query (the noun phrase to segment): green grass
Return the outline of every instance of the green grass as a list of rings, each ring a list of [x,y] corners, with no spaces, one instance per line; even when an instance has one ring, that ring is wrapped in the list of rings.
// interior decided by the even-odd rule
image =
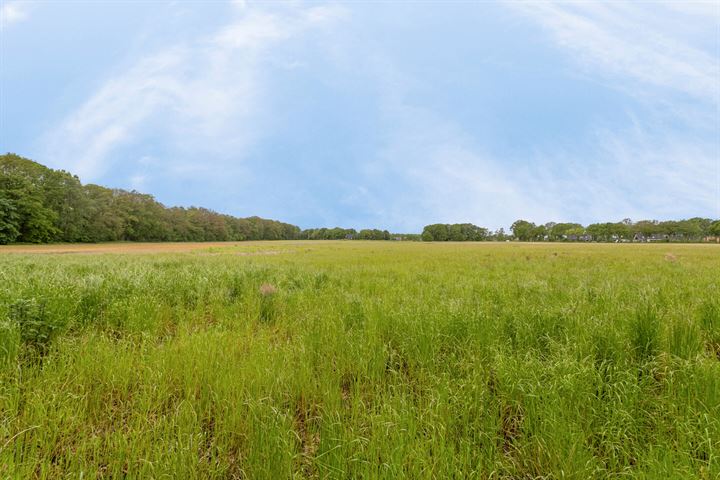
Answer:
[[[12,254],[0,249],[0,478],[699,478],[720,478],[720,248],[705,245],[438,244],[353,241],[259,243],[184,253],[69,255]]]

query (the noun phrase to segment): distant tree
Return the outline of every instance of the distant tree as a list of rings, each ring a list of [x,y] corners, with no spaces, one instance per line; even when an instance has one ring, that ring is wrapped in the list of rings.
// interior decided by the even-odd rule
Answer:
[[[511,229],[513,236],[517,239],[521,241],[529,241],[533,239],[533,234],[535,227],[534,223],[523,220],[517,220],[512,224]]]
[[[10,199],[5,197],[5,193],[0,190],[0,244],[6,244],[14,242],[19,237],[20,233],[19,215],[15,205]]]
[[[421,234],[396,233],[390,233],[391,240],[392,239],[398,239],[402,241],[422,241]]]
[[[428,241],[460,241],[505,240],[507,236],[502,228],[491,234],[487,229],[468,223],[426,225],[421,234],[390,234],[388,230],[364,229],[358,232],[354,229],[337,227],[301,230],[294,225],[258,217],[237,218],[200,207],[165,207],[151,195],[89,184],[84,186],[77,177],[65,171],[52,169],[14,154],[0,155],[0,243],[26,242],[31,243],[60,241],[71,242],[93,242],[122,240],[139,241],[202,241],[308,239],[312,240],[343,239],[388,240],[395,237]],[[636,233],[647,237],[657,234],[667,235],[667,241],[700,241],[704,236],[720,235],[720,220],[695,217],[689,219],[674,221],[645,220],[634,223],[628,218],[616,223],[596,223],[584,228],[581,224],[549,222],[539,226],[524,220],[517,220],[511,227],[514,238],[524,241],[578,240],[585,232],[597,241],[631,240]]]
[[[657,223],[657,229],[658,233],[664,234],[671,238],[679,238],[679,226],[678,222],[674,221],[665,221]]]
[[[497,241],[505,241],[508,237],[503,227],[498,229],[492,234],[492,238]]]
[[[578,236],[583,234],[585,230],[580,224],[574,223],[558,223],[553,225],[553,227],[550,233],[551,239],[556,240],[567,240],[570,235]]]
[[[127,222],[127,214],[118,207],[117,200],[120,191],[113,190],[97,185],[90,184],[83,187],[84,193],[87,200],[86,211],[86,223],[85,240],[91,242],[114,241],[123,239]]]
[[[714,236],[720,237],[720,220],[717,220],[713,222],[708,226],[708,234]]]
[[[103,241],[123,240],[144,241],[159,241],[172,240],[181,241],[287,239],[298,238],[301,229],[293,225],[257,217],[243,219],[221,214],[202,208],[166,208],[150,195],[92,185],[82,185],[78,178],[66,172],[52,169],[13,154],[0,155],[0,242]]]
[[[486,228],[479,227],[470,223],[464,223],[460,224],[434,224],[425,226],[421,237],[423,241],[479,241],[486,240],[490,234]]]
[[[609,223],[597,223],[595,224],[591,224],[587,226],[586,231],[595,241],[602,241],[602,242],[610,240],[611,235],[610,230]]]
[[[4,209],[12,214],[12,219],[4,221],[4,228],[7,232],[18,231],[15,241],[31,243],[40,243],[55,240],[60,232],[55,225],[57,214],[45,204],[46,197],[43,189],[44,167],[40,165],[12,154],[0,156],[0,190],[5,205]],[[5,237],[10,238],[11,232]]]
[[[546,225],[538,225],[533,228],[530,235],[531,239],[535,241],[542,241],[546,239],[548,232],[545,226]]]
[[[698,240],[708,233],[712,220],[704,219],[697,217],[677,222],[677,234],[685,240]]]
[[[643,220],[635,223],[632,227],[635,232],[640,234],[646,237],[649,237],[655,234],[659,233],[658,225],[658,221],[648,220]]]
[[[613,223],[609,224],[611,238],[619,240],[627,240],[631,239],[633,234],[632,229],[632,225],[627,223],[624,220],[623,222]]]
[[[422,237],[423,241],[448,241],[450,237],[447,224],[433,224],[425,226],[423,230]]]

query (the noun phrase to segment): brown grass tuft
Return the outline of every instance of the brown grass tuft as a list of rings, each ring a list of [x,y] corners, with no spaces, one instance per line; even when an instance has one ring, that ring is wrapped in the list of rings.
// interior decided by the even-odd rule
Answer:
[[[264,283],[260,286],[259,290],[261,295],[264,296],[269,296],[274,294],[277,292],[277,288],[274,286],[268,283]]]

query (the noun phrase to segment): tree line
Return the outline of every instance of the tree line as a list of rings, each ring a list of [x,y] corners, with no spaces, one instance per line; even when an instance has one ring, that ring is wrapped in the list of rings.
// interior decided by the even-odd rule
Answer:
[[[425,226],[421,235],[422,241],[482,241],[492,239],[488,229],[476,226],[470,223],[464,223],[462,224],[434,224]]]
[[[716,240],[720,235],[720,220],[715,220],[708,218],[695,217],[690,219],[665,221],[649,220],[633,221],[627,218],[619,222],[596,223],[585,226],[575,223],[557,223],[551,222],[539,225],[523,220],[515,221],[511,228],[514,238],[521,241],[588,241],[611,242],[658,242],[662,241],[673,242],[694,242]]]
[[[166,207],[148,194],[81,183],[78,177],[62,170],[55,170],[15,154],[0,155],[0,244],[17,243],[140,241],[221,241],[306,239],[317,240],[355,239],[362,240],[415,240],[420,236],[409,234],[392,234],[386,230],[373,229],[321,228],[301,230],[298,226],[258,217],[239,218],[198,207]]]
[[[720,220],[695,217],[687,220],[669,221],[645,220],[634,222],[628,218],[618,222],[597,223],[586,226],[576,223],[560,223],[550,222],[540,225],[524,220],[518,220],[513,223],[508,234],[502,228],[494,231],[468,223],[458,224],[434,224],[425,226],[421,236],[422,241],[505,241],[509,240],[524,241],[550,241],[641,242],[695,242],[720,240]]]
[[[0,155],[0,244],[17,243],[136,241],[224,241],[297,239],[320,240],[356,239],[361,240],[492,241],[516,240],[521,241],[701,241],[710,237],[720,237],[720,221],[704,218],[660,222],[652,220],[633,222],[628,219],[614,223],[598,223],[585,226],[575,223],[548,223],[539,225],[525,220],[514,221],[509,234],[502,229],[494,231],[468,223],[427,225],[421,234],[396,234],[377,229],[318,228],[303,230],[294,225],[258,217],[239,218],[198,207],[166,207],[148,194],[81,183],[78,177],[62,170],[55,170],[14,154]]]
[[[91,184],[83,185],[77,177],[61,170],[54,170],[14,154],[0,155],[0,244],[14,243],[136,241],[215,241],[238,240],[272,240],[301,238],[301,229],[295,225],[257,217],[239,218],[196,207],[166,207],[147,194],[119,189],[113,189]]]
[[[386,230],[372,229],[363,229],[359,231],[353,228],[345,229],[347,228],[334,227],[336,228],[326,228],[308,229],[302,231],[299,238],[313,240],[333,240],[346,239],[369,240],[390,240],[397,237]]]

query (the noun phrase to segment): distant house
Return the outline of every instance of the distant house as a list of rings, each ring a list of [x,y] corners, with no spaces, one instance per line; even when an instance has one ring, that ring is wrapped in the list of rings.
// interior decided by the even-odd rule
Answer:
[[[636,242],[664,242],[669,241],[669,235],[665,234],[658,233],[652,234],[647,236],[639,232],[634,234],[633,241]]]
[[[352,234],[347,234],[345,237],[346,240],[352,240],[354,239],[354,235]]]
[[[669,235],[665,234],[651,234],[647,239],[648,242],[661,242],[668,241],[669,239]]]
[[[592,236],[587,234],[569,234],[565,235],[561,235],[563,240],[576,242],[577,241],[582,241],[587,242],[592,241]]]
[[[707,236],[703,238],[703,242],[718,243],[720,243],[720,236]]]

